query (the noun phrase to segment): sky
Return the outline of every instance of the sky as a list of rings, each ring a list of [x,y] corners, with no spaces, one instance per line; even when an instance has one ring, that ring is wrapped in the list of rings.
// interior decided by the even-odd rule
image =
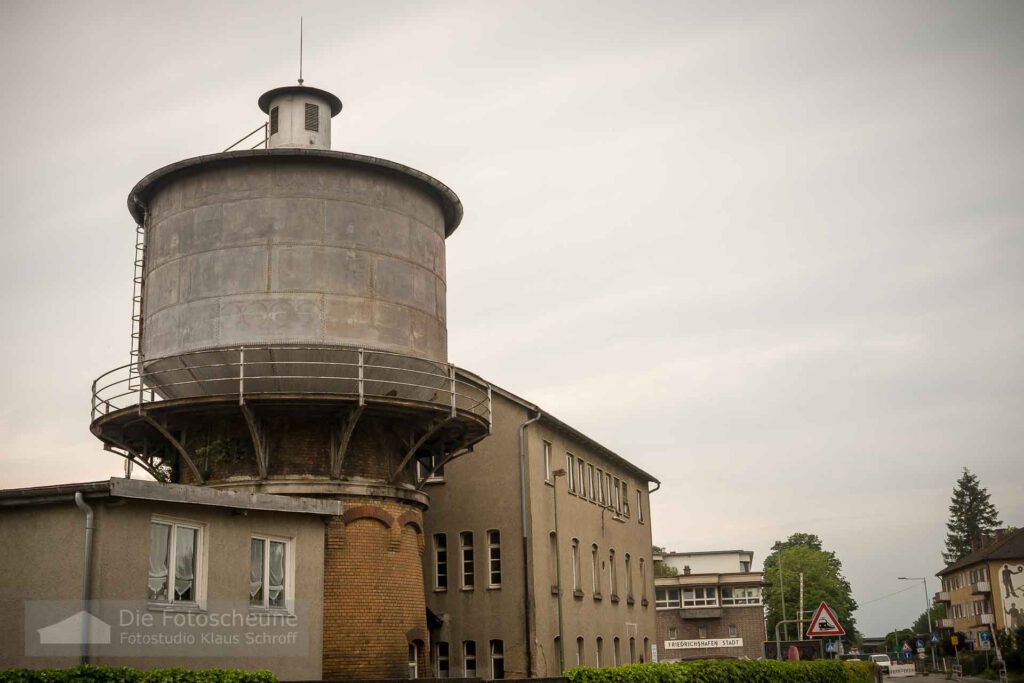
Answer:
[[[925,609],[922,587],[896,577],[926,577],[935,592],[952,487],[964,466],[978,474],[1005,522],[1024,527],[1024,314],[1024,3],[1016,2],[484,2],[61,2],[2,0],[0,4],[0,126],[4,131],[0,183],[0,296],[3,302],[0,397],[0,488],[100,479],[123,474],[122,463],[88,433],[91,380],[128,360],[134,229],[124,201],[135,181],[168,162],[221,150],[264,121],[256,97],[297,78],[299,15],[305,16],[305,83],[340,95],[345,108],[333,125],[333,148],[390,159],[432,174],[456,190],[466,207],[465,220],[447,244],[449,359],[544,408],[662,480],[652,502],[654,540],[675,551],[747,548],[759,566],[773,542],[797,531],[816,533],[839,557],[858,601],[857,626],[869,636],[908,625]]]

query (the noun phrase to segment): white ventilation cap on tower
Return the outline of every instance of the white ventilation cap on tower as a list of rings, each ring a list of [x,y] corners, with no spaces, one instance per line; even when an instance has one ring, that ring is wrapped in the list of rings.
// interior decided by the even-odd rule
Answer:
[[[277,88],[264,93],[258,100],[259,108],[269,116],[268,133],[268,148],[298,148],[331,149],[331,119],[342,110],[341,100],[331,93],[319,89],[298,85]]]

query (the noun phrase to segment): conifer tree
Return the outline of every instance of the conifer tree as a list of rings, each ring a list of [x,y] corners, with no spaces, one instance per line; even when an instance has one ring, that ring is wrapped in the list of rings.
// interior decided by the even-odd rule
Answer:
[[[961,476],[956,483],[949,508],[950,516],[947,524],[946,549],[942,556],[947,565],[954,563],[970,553],[975,546],[980,547],[982,538],[999,526],[998,512],[991,502],[988,490],[981,486],[978,478],[965,467]]]

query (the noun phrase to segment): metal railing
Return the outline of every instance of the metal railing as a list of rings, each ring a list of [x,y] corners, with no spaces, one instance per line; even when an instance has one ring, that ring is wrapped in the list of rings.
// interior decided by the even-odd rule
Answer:
[[[95,379],[92,388],[92,420],[131,407],[140,408],[172,400],[237,398],[241,404],[248,398],[291,397],[296,398],[311,397],[350,400],[364,406],[369,402],[418,404],[447,410],[452,418],[467,412],[491,423],[491,391],[489,385],[465,377],[452,365],[396,353],[362,348],[286,345],[238,346],[183,353],[159,359],[148,359],[116,368]]]
[[[224,152],[230,151],[237,146],[260,131],[263,131],[263,136],[254,146],[247,148],[250,150],[255,149],[260,146],[267,147],[269,142],[268,128],[268,124],[264,123],[225,149]]]

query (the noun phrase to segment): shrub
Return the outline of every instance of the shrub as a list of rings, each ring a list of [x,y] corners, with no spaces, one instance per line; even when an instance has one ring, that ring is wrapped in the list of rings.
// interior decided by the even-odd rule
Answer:
[[[67,669],[46,669],[32,670],[24,669],[0,670],[0,681],[7,683],[274,683],[278,680],[272,673],[264,671],[222,670],[218,669],[200,670],[174,669],[158,669],[146,671],[123,667],[84,665]]]
[[[796,662],[782,662],[771,660],[699,660],[688,662],[626,665],[614,668],[600,668],[578,667],[568,670],[566,674],[572,683],[871,683],[874,678],[874,664],[870,662],[824,660]]]

